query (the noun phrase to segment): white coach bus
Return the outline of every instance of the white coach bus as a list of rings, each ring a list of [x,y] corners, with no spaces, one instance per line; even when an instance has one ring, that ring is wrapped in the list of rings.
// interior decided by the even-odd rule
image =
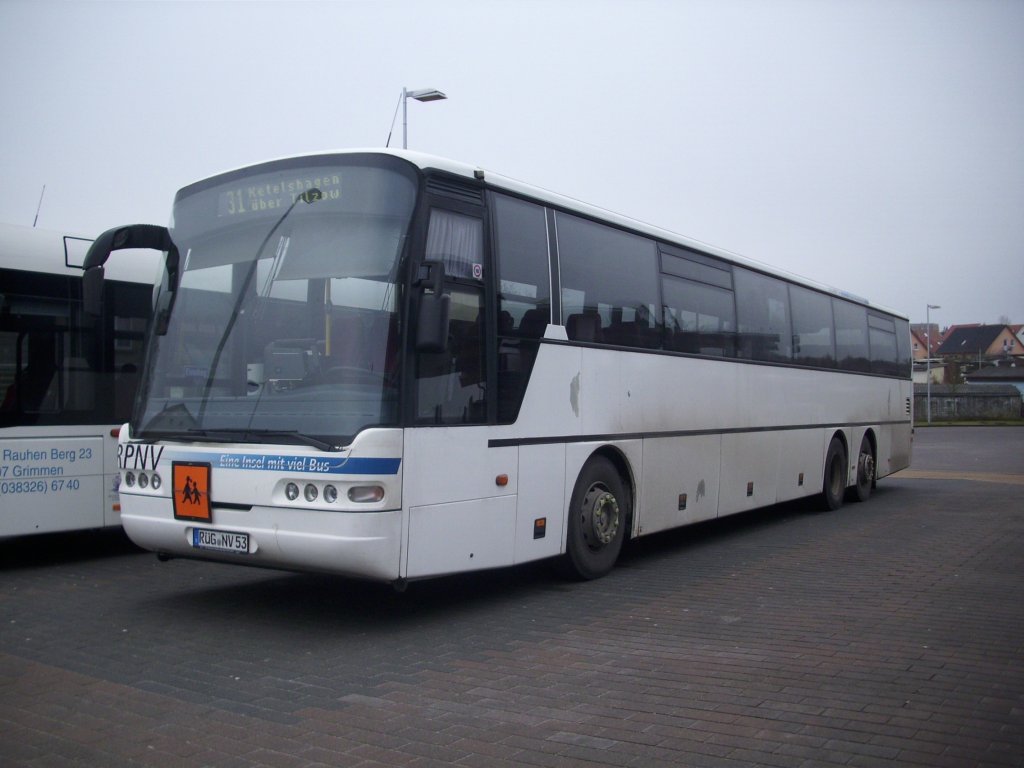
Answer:
[[[116,526],[120,523],[117,490],[116,436],[110,433],[129,416],[143,357],[146,328],[159,261],[154,253],[114,259],[99,318],[82,313],[82,264],[91,241],[55,232],[0,224],[0,537]]]
[[[122,522],[132,540],[164,557],[190,557],[257,566],[331,572],[394,582],[560,557],[583,579],[609,572],[625,539],[815,494],[831,509],[850,497],[867,499],[877,479],[908,466],[911,452],[911,371],[908,320],[852,297],[623,217],[463,164],[405,151],[348,151],[278,160],[225,173],[185,187],[175,196],[171,228],[134,226],[103,233],[90,253],[86,288],[95,290],[108,253],[122,247],[150,247],[167,253],[137,408],[120,438]]]

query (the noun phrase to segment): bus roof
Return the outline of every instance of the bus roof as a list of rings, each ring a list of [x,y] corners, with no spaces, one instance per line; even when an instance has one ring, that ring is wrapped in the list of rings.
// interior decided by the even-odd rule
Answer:
[[[81,277],[84,257],[94,238],[25,226],[0,223],[0,268]],[[145,250],[127,251],[108,261],[106,268],[107,279],[138,283],[153,284],[159,273],[161,258],[159,254]]]
[[[555,207],[601,220],[619,226],[664,242],[703,252],[731,263],[777,277],[784,280],[864,305],[878,311],[907,319],[902,313],[874,304],[867,299],[836,288],[665,229],[581,201],[474,165],[429,154],[406,150],[374,148],[362,148],[326,151],[276,158],[270,161],[323,157],[332,155],[367,154],[389,155],[406,160],[423,171],[436,170],[473,180],[481,180],[490,187],[531,198]],[[249,165],[224,172],[240,171]]]

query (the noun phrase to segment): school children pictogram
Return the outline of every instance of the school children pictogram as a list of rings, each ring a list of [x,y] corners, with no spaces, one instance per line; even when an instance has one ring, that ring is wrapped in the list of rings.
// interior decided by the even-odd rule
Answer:
[[[198,490],[194,481],[190,476],[186,476],[185,483],[182,493],[182,503],[199,504],[202,498],[202,492]]]
[[[173,482],[173,500],[174,514],[176,518],[207,522],[211,522],[210,489],[211,465],[206,463],[174,462],[172,466]]]

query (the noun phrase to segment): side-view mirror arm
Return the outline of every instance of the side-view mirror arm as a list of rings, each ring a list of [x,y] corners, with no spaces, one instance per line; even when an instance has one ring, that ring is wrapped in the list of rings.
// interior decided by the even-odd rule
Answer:
[[[105,270],[104,266],[112,251],[126,249],[150,249],[167,252],[166,266],[170,290],[174,290],[177,283],[179,254],[166,227],[154,225],[132,225],[109,229],[96,238],[87,252],[84,263],[83,286],[83,305],[86,312],[95,316],[101,315],[102,306],[102,287]]]

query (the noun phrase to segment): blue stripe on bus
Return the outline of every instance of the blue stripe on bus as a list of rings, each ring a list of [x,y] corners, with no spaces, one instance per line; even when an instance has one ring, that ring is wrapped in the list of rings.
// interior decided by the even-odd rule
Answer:
[[[315,455],[298,455],[200,452],[188,451],[166,451],[166,458],[175,461],[209,462],[214,468],[256,471],[270,471],[288,473],[303,473],[323,475],[397,475],[401,462],[400,458],[351,457],[347,458],[328,458]]]

